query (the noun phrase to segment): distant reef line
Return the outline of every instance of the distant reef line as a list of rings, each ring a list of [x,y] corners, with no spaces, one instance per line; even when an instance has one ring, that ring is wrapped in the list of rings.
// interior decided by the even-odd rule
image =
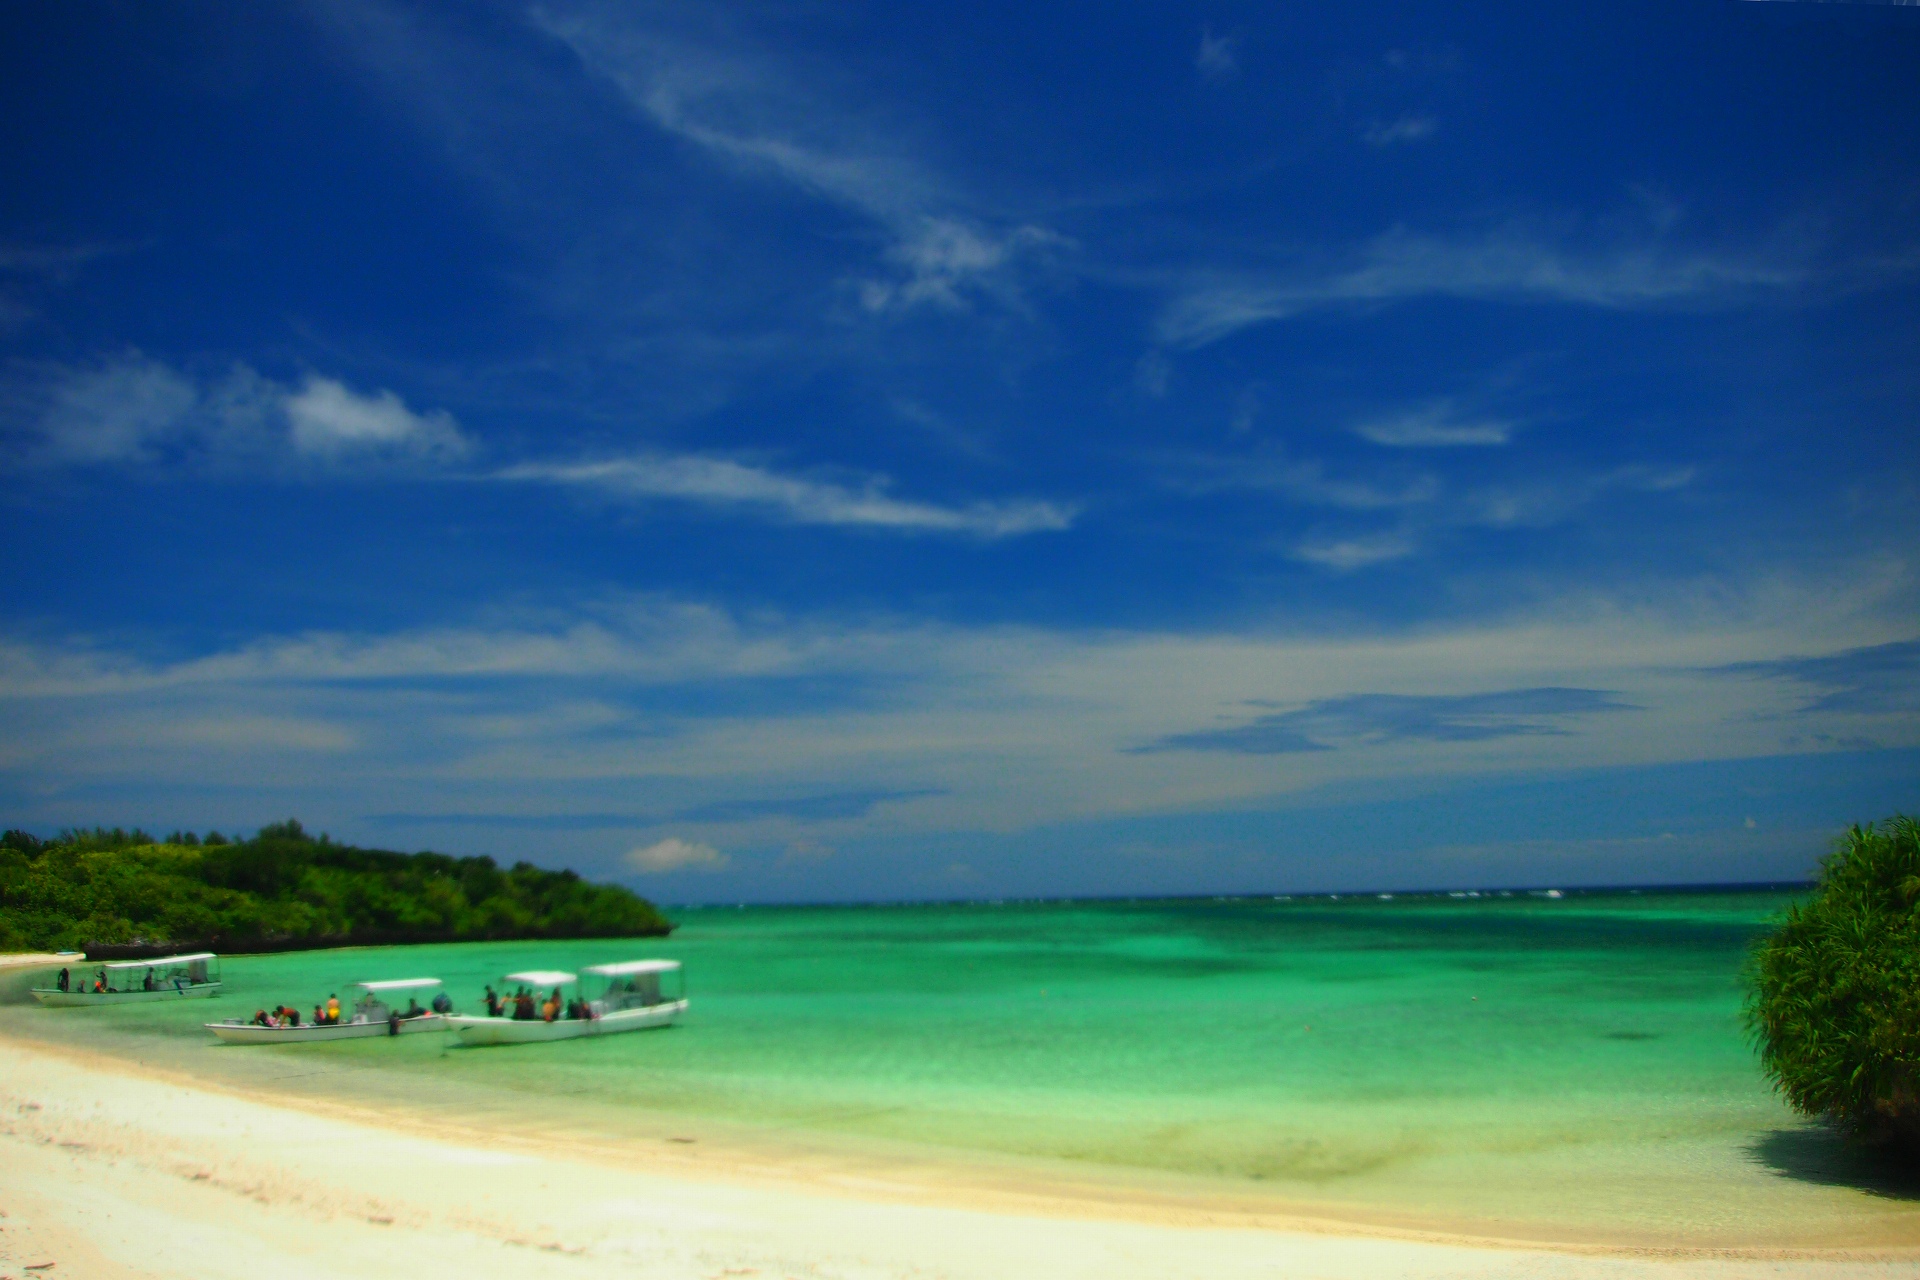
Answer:
[[[0,952],[76,950],[93,960],[143,959],[202,949],[232,954],[460,942],[667,936],[675,927],[655,905],[623,886],[591,883],[572,870],[550,870],[525,861],[503,868],[490,858],[358,848],[308,833],[296,819],[263,827],[249,840],[176,831],[160,839],[139,828],[70,828],[47,840],[15,828],[0,835]]]

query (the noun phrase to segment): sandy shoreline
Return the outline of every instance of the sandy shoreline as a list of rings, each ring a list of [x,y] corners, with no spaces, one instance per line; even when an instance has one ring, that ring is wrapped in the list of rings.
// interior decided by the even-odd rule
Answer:
[[[1920,1247],[1794,1251],[1554,1248],[1469,1241],[1311,1221],[1259,1224],[1241,1214],[1130,1212],[1123,1200],[1098,1205],[1013,1191],[996,1198],[911,1178],[887,1181],[818,1165],[807,1169],[669,1141],[620,1148],[472,1129],[456,1130],[403,1117],[204,1086],[85,1052],[0,1038],[0,1275],[247,1277],[395,1276],[429,1274],[684,1277],[748,1276],[889,1277],[1443,1276],[1604,1278],[1798,1276],[1845,1280],[1913,1275]]]

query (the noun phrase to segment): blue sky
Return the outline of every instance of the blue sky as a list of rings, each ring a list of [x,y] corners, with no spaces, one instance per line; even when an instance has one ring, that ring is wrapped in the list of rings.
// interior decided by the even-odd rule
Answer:
[[[674,902],[1768,879],[1801,875],[1840,825],[1920,806],[1920,101],[1920,21],[1883,6],[1667,1],[1653,5],[962,5],[8,5],[0,141],[0,801],[10,825],[254,826],[292,814],[343,839],[576,866]]]

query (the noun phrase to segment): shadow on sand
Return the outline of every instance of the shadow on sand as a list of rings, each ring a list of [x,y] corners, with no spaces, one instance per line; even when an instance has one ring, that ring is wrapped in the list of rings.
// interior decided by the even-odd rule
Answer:
[[[1920,1202],[1920,1162],[1912,1153],[1888,1148],[1863,1147],[1847,1141],[1836,1130],[1823,1126],[1771,1130],[1748,1146],[1753,1160],[1781,1176],[1824,1186],[1847,1187],[1890,1199]]]

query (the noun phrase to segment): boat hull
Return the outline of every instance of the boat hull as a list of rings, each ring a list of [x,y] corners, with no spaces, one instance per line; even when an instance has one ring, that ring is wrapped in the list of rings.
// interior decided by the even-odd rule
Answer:
[[[447,1020],[463,1045],[477,1046],[533,1043],[613,1034],[661,1027],[672,1023],[687,1007],[688,1001],[678,999],[639,1009],[622,1010],[591,1019],[558,1019],[552,1022],[478,1016],[453,1016]]]
[[[325,1042],[329,1041],[442,1032],[447,1030],[448,1018],[436,1013],[399,1021],[396,1032],[385,1020],[334,1024],[305,1024],[295,1027],[266,1027],[254,1023],[224,1022],[202,1024],[224,1043],[245,1045]]]
[[[171,986],[154,990],[112,991],[101,993],[78,991],[61,991],[55,988],[33,988],[31,994],[42,1005],[53,1007],[97,1006],[213,997],[219,995],[221,984],[216,982],[176,988]]]

